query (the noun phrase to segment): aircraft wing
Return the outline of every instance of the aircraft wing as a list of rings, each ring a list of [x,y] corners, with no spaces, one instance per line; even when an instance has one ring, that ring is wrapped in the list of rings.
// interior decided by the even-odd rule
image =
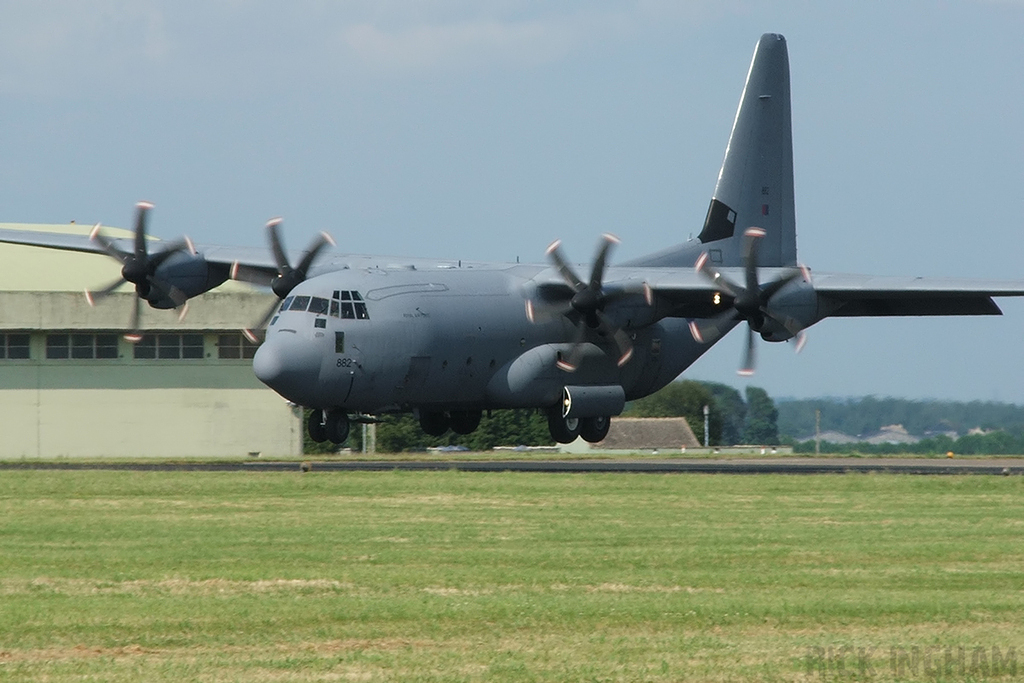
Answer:
[[[85,234],[73,234],[50,232],[42,232],[34,230],[0,229],[0,242],[57,249],[62,250],[95,253],[105,253],[102,247],[91,239]],[[124,242],[125,249],[131,249],[130,240],[114,240],[115,243]]]
[[[267,247],[233,246],[194,244],[196,251],[208,264],[227,273],[236,262],[251,272],[263,273],[268,279],[275,276],[278,270],[273,254]],[[331,251],[323,254],[310,269],[310,276],[345,268],[402,267],[432,268],[455,267],[459,260],[448,260],[342,253]],[[105,254],[104,248],[83,231],[71,233],[11,228],[0,225],[0,243],[7,243],[78,252]],[[121,251],[130,253],[134,248],[132,238],[119,236],[127,232],[119,229],[103,228],[117,234],[109,237],[111,243]],[[291,264],[299,263],[306,254],[306,250],[287,250],[286,255]],[[162,240],[152,237],[147,237],[151,242],[151,248],[158,251]],[[60,228],[68,226],[45,226]]]
[[[902,276],[879,276],[831,273],[813,273],[810,285],[816,295],[822,317],[1000,315],[1001,311],[993,298],[1024,296],[1024,281]],[[714,298],[719,291],[708,278],[689,269],[669,268],[608,268],[608,289],[635,287],[637,283],[647,283],[659,308],[659,317],[710,318],[721,313],[722,307]],[[759,271],[760,282],[765,283],[792,272],[792,269],[764,268]],[[721,271],[734,282],[743,282],[743,269],[727,268]],[[553,274],[549,286],[564,286]]]
[[[45,232],[37,230],[4,229],[0,230],[0,243],[7,243],[78,252],[105,254],[104,248],[97,242],[91,239],[88,234],[72,233]],[[270,252],[264,247],[230,247],[211,245],[195,245],[198,253],[202,254],[207,262],[229,266],[238,261],[249,266],[276,272],[276,265]],[[128,237],[116,237],[109,240],[122,251],[129,252],[133,251],[133,240]],[[154,247],[159,248],[160,240],[148,236]],[[302,257],[300,252],[294,252],[289,255],[296,260]]]
[[[884,277],[836,274],[814,274],[812,286],[827,310],[835,308],[828,315],[844,317],[867,316],[932,316],[955,315],[1000,315],[1001,311],[993,297],[1024,296],[1024,282],[972,279],[910,277]]]

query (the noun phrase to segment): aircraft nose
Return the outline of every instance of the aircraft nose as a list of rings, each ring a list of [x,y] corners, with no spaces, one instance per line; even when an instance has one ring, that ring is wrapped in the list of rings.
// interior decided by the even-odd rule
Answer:
[[[257,378],[285,398],[301,405],[315,404],[314,395],[319,385],[320,357],[304,340],[281,339],[281,333],[268,338],[257,350],[253,360],[253,371]]]

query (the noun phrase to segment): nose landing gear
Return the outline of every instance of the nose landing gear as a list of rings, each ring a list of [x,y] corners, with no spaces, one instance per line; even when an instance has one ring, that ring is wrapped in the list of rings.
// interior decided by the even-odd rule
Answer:
[[[348,416],[344,411],[336,410],[312,410],[307,423],[307,429],[310,437],[314,442],[320,443],[329,440],[333,443],[340,445],[347,440],[350,430],[350,422]]]

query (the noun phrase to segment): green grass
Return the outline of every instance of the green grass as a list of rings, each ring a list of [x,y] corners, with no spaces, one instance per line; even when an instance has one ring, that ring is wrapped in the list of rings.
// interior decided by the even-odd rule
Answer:
[[[1021,660],[1016,676],[1024,676],[1024,484],[1020,477],[611,475],[420,473],[178,473],[0,471],[0,680],[102,681],[292,681],[325,680],[513,681],[856,680],[858,648],[867,648],[870,680],[893,680],[890,654],[966,649],[966,667],[940,680],[974,680],[970,664],[976,648],[1015,648]],[[937,680],[921,663],[902,672],[905,680]]]

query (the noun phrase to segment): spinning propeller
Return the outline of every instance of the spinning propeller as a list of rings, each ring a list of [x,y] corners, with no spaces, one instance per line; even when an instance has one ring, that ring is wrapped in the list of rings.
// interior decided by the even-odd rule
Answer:
[[[270,220],[266,225],[269,244],[277,266],[277,275],[272,274],[234,262],[230,278],[270,287],[280,301],[285,299],[294,288],[306,279],[309,269],[324,248],[336,244],[329,234],[322,232],[315,238],[297,266],[293,268],[289,262],[278,229],[283,219],[278,217]],[[253,331],[263,328],[277,310],[280,302],[274,302],[256,324],[243,332],[251,342],[257,343],[258,339]]]
[[[120,278],[98,291],[84,291],[90,306],[111,294],[126,282],[135,285],[137,296],[133,298],[133,307],[130,314],[129,327],[130,332],[123,336],[132,343],[138,342],[142,336],[140,324],[140,300],[145,299],[153,303],[166,299],[173,303],[176,308],[181,308],[179,318],[183,318],[187,310],[187,295],[175,286],[156,277],[156,271],[170,256],[183,251],[196,254],[194,246],[187,236],[166,244],[160,251],[153,254],[148,253],[146,230],[148,212],[153,208],[153,204],[143,201],[136,204],[137,209],[134,236],[134,249],[130,252],[120,250],[110,238],[103,234],[99,222],[94,227],[89,237],[102,247],[104,251],[122,265]]]
[[[810,271],[804,266],[784,273],[780,277],[765,284],[759,284],[757,260],[758,242],[767,234],[762,228],[753,227],[746,229],[743,250],[746,284],[742,286],[732,281],[708,263],[708,252],[702,253],[695,265],[695,270],[711,281],[718,291],[732,298],[733,305],[715,317],[691,321],[689,325],[693,338],[700,343],[710,343],[720,337],[732,322],[744,320],[748,323],[747,343],[742,367],[738,371],[738,375],[747,376],[754,374],[755,358],[754,333],[762,331],[767,324],[775,323],[797,339],[795,351],[800,352],[806,342],[806,335],[800,322],[771,306],[771,298],[785,286],[800,277],[810,284]]]
[[[574,372],[582,361],[588,329],[597,331],[600,335],[612,338],[618,350],[617,366],[623,366],[633,356],[633,347],[630,335],[612,321],[603,311],[608,304],[638,294],[643,294],[649,306],[653,300],[653,292],[646,283],[639,287],[628,287],[606,290],[602,284],[610,248],[621,241],[616,236],[605,233],[598,248],[588,283],[582,281],[568,264],[560,252],[561,241],[557,240],[548,247],[546,253],[571,291],[571,297],[565,301],[538,308],[529,298],[526,303],[526,314],[529,320],[534,323],[563,316],[573,323],[577,330],[568,358],[559,358],[556,366],[567,372]]]

